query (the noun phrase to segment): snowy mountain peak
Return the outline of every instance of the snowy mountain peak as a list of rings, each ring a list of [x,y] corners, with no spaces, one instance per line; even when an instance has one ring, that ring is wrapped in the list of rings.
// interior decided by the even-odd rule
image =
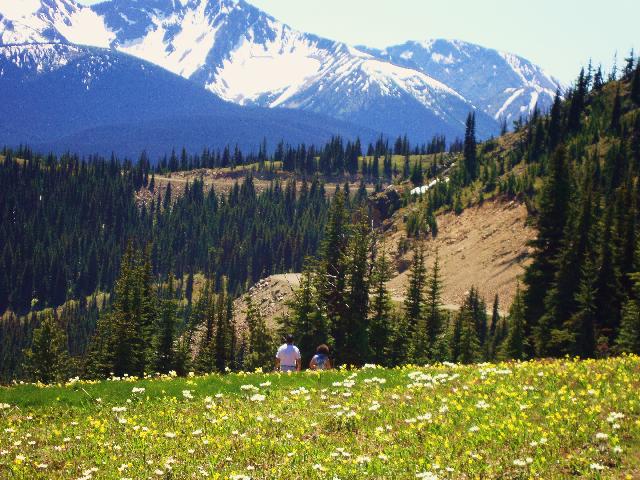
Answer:
[[[429,39],[421,42],[411,41],[400,45],[392,46],[380,51],[368,50],[372,54],[391,62],[425,72],[456,90],[472,102],[477,107],[497,120],[503,119],[512,120],[530,113],[536,105],[543,109],[549,108],[556,90],[561,87],[560,82],[540,68],[522,57],[507,52],[503,52],[459,40]]]
[[[115,35],[106,26],[102,18],[90,8],[82,6],[71,0],[0,0],[0,44],[51,43],[49,42],[68,43],[104,47],[109,47]]]
[[[113,0],[86,7],[71,0],[0,0],[0,44],[67,43],[114,49],[150,62],[196,83],[226,100],[242,105],[293,108],[329,115],[390,134],[406,133],[421,138],[439,133],[455,136],[463,131],[465,117],[470,110],[478,111],[478,132],[484,136],[496,132],[499,119],[514,118],[527,113],[537,104],[546,109],[559,83],[522,57],[459,41],[438,39],[393,46],[381,51],[362,47],[354,47],[295,30],[242,0]]]

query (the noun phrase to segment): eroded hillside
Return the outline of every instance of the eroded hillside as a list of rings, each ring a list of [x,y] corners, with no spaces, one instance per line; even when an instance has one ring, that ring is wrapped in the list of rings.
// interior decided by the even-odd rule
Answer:
[[[528,262],[530,251],[527,244],[535,236],[535,229],[527,224],[527,210],[525,205],[515,200],[495,199],[465,210],[459,215],[449,212],[442,213],[437,217],[439,232],[435,238],[421,239],[408,239],[411,243],[420,242],[424,245],[427,256],[427,264],[430,269],[438,250],[444,283],[443,301],[446,308],[457,309],[470,287],[475,286],[490,305],[495,295],[499,295],[501,312],[506,313],[514,298],[519,278]],[[271,328],[278,327],[278,319],[286,315],[288,311],[287,302],[292,299],[294,290],[299,286],[299,274],[291,273],[271,276],[256,283],[248,292]],[[394,302],[402,304],[409,277],[409,267],[412,256],[411,250],[401,253],[401,245],[407,241],[405,222],[407,207],[396,212],[382,237],[387,252],[394,258],[393,278],[389,281],[388,286]],[[246,316],[246,304],[243,296],[235,301],[235,311],[237,326],[244,328]]]

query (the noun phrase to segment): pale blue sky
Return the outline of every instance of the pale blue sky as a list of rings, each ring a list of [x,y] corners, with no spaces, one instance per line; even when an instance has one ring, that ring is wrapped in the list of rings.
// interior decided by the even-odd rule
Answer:
[[[537,63],[564,82],[572,81],[582,65],[592,58],[595,64],[601,62],[608,68],[617,50],[620,64],[632,46],[640,50],[640,0],[368,0],[247,0],[253,4],[296,29],[355,45],[362,44],[374,47],[383,47],[411,40],[438,38],[458,39],[516,53]],[[96,3],[96,0],[80,0],[84,3]]]

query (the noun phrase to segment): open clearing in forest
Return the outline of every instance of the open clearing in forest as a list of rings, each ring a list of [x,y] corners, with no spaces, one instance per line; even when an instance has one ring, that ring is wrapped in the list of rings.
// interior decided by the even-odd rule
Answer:
[[[220,479],[323,478],[357,479],[404,478],[639,478],[638,449],[640,445],[640,357],[629,357],[595,361],[560,360],[462,366],[454,364],[390,369],[370,368],[353,371],[305,372],[298,374],[235,374],[185,378],[123,379],[91,383],[79,382],[50,387],[26,385],[0,389],[0,478],[29,479],[215,478]]]

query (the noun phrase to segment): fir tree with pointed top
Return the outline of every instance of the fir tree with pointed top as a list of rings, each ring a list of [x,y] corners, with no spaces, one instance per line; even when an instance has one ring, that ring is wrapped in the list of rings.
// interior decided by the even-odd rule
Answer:
[[[369,300],[369,264],[368,260],[371,240],[371,228],[368,215],[362,210],[357,213],[358,219],[351,229],[352,231],[346,254],[346,293],[345,298],[346,308],[345,315],[341,318],[340,327],[344,333],[345,342],[338,359],[342,362],[351,365],[363,365],[369,356],[369,337],[368,322]]]
[[[67,336],[52,314],[45,314],[39,327],[34,330],[32,339],[31,346],[24,351],[24,368],[27,375],[32,380],[48,384],[66,379],[67,372],[69,368],[69,360]]]
[[[523,360],[526,356],[525,315],[523,297],[518,285],[513,303],[508,317],[508,333],[502,344],[500,351],[500,357],[506,359]]]
[[[161,373],[167,373],[176,368],[176,341],[177,319],[177,304],[174,295],[174,277],[170,273],[167,286],[161,293],[159,299],[160,306],[156,327],[155,325],[156,335],[154,343],[155,353],[155,362],[154,360],[155,371]]]
[[[319,293],[316,288],[317,282],[315,277],[316,273],[308,264],[300,277],[300,286],[294,293],[292,300],[287,303],[290,310],[289,316],[284,319],[283,328],[285,334],[295,334],[302,357],[303,364],[307,364],[315,352],[316,347],[323,343],[330,345],[333,343],[330,337],[330,326],[324,309],[320,308]]]
[[[596,293],[594,301],[595,305],[597,322],[596,328],[601,335],[608,338],[610,346],[620,324],[621,288],[619,281],[619,273],[616,265],[613,238],[614,233],[613,224],[613,204],[606,209],[604,215],[597,279],[595,285]]]
[[[479,167],[476,149],[477,148],[475,132],[475,111],[468,114],[466,122],[464,143],[463,156],[464,154],[463,167],[463,181],[464,185],[468,185],[474,181],[475,181],[479,173]]]
[[[335,342],[335,354],[340,355],[340,351],[346,340],[345,333],[340,327],[340,319],[344,318],[347,308],[345,304],[346,273],[345,256],[348,243],[348,227],[344,196],[340,190],[333,198],[322,244],[320,245],[318,274],[316,279],[318,283],[319,304],[325,308],[326,314],[331,330],[332,336]]]
[[[501,321],[499,309],[500,307],[500,302],[498,293],[496,293],[494,299],[492,310],[492,314],[490,323],[489,327],[488,342],[489,342],[487,351],[488,353],[488,360],[494,360],[496,356],[497,346],[499,343],[497,337],[498,328]]]
[[[567,128],[569,132],[576,133],[580,129],[581,123],[581,117],[584,109],[587,90],[584,68],[582,68],[575,86],[572,92],[567,120]]]
[[[227,313],[228,295],[228,282],[226,278],[223,278],[222,285],[222,290],[217,296],[215,312],[216,314],[216,322],[214,344],[215,367],[218,372],[224,372],[228,365],[227,361],[229,356],[228,353],[229,329],[229,320]]]
[[[525,314],[527,320],[525,330],[528,338],[532,335],[538,324],[540,318],[546,313],[544,300],[553,283],[555,270],[554,263],[562,247],[563,237],[567,220],[571,182],[564,147],[560,145],[550,159],[549,172],[544,182],[540,196],[537,220],[538,235],[531,243],[534,249],[533,260],[525,272],[524,282],[527,287],[524,294]],[[538,345],[546,345],[549,341],[548,332],[544,330],[540,332]]]
[[[383,246],[382,251],[378,254],[374,263],[371,278],[371,294],[372,298],[370,303],[369,336],[370,350],[372,355],[371,359],[375,364],[389,366],[389,350],[392,333],[392,308],[391,297],[385,284],[391,279],[391,268],[386,251]]]
[[[604,85],[604,76],[602,71],[602,67],[600,64],[594,75],[593,84],[593,90],[596,92],[602,91],[601,90]]]
[[[259,309],[253,302],[250,295],[245,295],[246,313],[246,321],[248,329],[248,351],[244,360],[244,368],[249,371],[260,369],[266,371],[272,366],[273,360],[273,347],[274,340],[267,328],[264,318]]]
[[[410,179],[414,186],[417,187],[422,185],[424,180],[422,169],[420,162],[416,160],[411,171],[411,175]]]
[[[618,352],[625,353],[632,353],[640,356],[640,305],[638,301],[640,297],[640,273],[635,273],[631,275],[634,284],[634,294],[625,303],[623,307],[621,324],[615,347]]]
[[[624,59],[625,61],[625,65],[623,73],[625,79],[627,79],[631,78],[632,74],[634,73],[635,59],[634,49],[632,48],[629,54],[629,56]]]
[[[424,295],[427,278],[424,255],[424,250],[421,243],[416,242],[413,253],[413,257],[404,304],[406,323],[408,327],[407,338],[415,339],[419,336],[419,327],[423,325],[425,312]]]
[[[634,102],[638,105],[640,105],[640,60],[636,66],[635,71],[633,75],[631,86],[631,97]]]
[[[459,329],[459,337],[457,351],[457,355],[454,360],[459,363],[466,364],[474,363],[480,361],[482,358],[480,341],[479,341],[472,311],[463,306],[458,315]]]
[[[621,123],[620,125],[622,110],[622,102],[620,94],[620,87],[618,84],[614,101],[611,117],[610,125],[609,127],[611,132],[615,135],[619,135],[621,128]]]
[[[562,104],[560,90],[557,88],[550,113],[548,129],[548,150],[553,152],[558,145],[562,134]]]
[[[566,353],[586,358],[594,356],[596,345],[596,332],[597,314],[595,305],[597,272],[594,262],[589,257],[583,262],[582,271],[582,277],[576,297],[578,308],[577,312],[564,324],[570,340]]]
[[[402,174],[402,179],[408,179],[410,175],[411,171],[410,164],[409,155],[406,155],[404,158]]]
[[[438,340],[443,328],[442,299],[443,284],[442,283],[439,252],[436,248],[433,266],[427,280],[426,291],[425,313],[426,317],[426,334],[430,351],[435,351]]]

